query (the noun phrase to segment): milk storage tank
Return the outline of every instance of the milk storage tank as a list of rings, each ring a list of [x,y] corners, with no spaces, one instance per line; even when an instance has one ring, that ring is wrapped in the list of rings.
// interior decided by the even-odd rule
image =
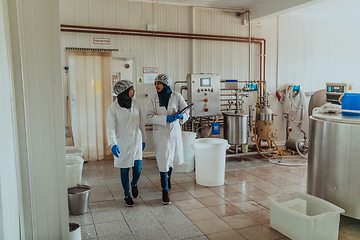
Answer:
[[[360,196],[360,190],[359,186],[360,180],[360,149],[359,145],[360,127],[360,117],[343,116],[340,114],[328,114],[314,113],[310,118],[310,133],[309,144],[308,167],[307,192],[310,194],[328,201],[344,209],[345,211],[344,215],[355,218],[360,219],[360,206],[359,202]]]

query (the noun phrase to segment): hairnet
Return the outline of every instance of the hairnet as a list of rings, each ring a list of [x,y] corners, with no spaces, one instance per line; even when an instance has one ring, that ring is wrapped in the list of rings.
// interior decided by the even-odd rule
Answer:
[[[155,79],[155,81],[158,81],[169,86],[170,86],[171,82],[171,80],[170,76],[169,76],[165,74],[158,74]]]
[[[132,85],[133,87],[133,82],[132,82],[128,80],[120,80],[116,82],[113,86],[113,90],[116,95],[118,95],[125,91],[127,89],[131,87]]]

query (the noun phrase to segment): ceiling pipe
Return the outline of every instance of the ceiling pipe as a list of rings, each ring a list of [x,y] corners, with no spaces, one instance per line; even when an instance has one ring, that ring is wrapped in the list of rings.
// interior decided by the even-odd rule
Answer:
[[[107,31],[122,32],[124,35],[126,31],[127,32],[132,33],[130,32],[137,33],[144,33],[152,35],[155,34],[174,35],[183,36],[187,36],[194,37],[192,36],[201,37],[218,38],[239,39],[247,40],[248,43],[249,41],[249,37],[230,36],[220,35],[199,34],[191,33],[170,32],[158,31],[153,31],[141,30],[131,29],[113,28],[99,27],[91,26],[71,25],[61,24],[61,31],[63,31],[66,29],[85,29],[102,30]],[[263,41],[266,39],[262,38],[251,38],[252,41]]]
[[[89,26],[73,25],[61,24],[61,31],[65,32],[88,33],[99,34],[124,35],[135,36],[158,37],[167,38],[174,38],[183,39],[200,40],[221,41],[234,42],[255,43],[260,45],[260,82],[259,91],[261,99],[264,99],[265,93],[265,67],[266,45],[266,39],[262,38],[233,36],[219,35],[199,34],[191,33],[171,32],[157,31],[153,31],[130,29],[112,28]],[[263,82],[263,84],[260,83]]]

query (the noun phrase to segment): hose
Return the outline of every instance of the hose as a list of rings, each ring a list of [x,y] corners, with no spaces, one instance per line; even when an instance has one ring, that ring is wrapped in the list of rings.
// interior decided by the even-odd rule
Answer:
[[[299,150],[298,144],[299,146],[298,142],[299,136],[298,138],[299,134],[299,133],[303,132],[304,134],[304,139],[306,143],[306,138],[305,133],[304,131],[300,129],[297,133],[296,135],[296,139],[295,143],[296,149],[300,156],[307,159],[307,155],[309,154],[303,155],[305,154],[301,154],[303,153]]]
[[[305,114],[304,107],[305,109],[304,102],[304,95],[301,89],[297,95],[300,95],[300,101],[299,105],[296,105],[294,101],[293,92],[293,85],[290,84],[286,87],[285,92],[285,99],[284,103],[285,107],[285,111],[289,114],[289,119],[294,122],[298,124],[302,124],[304,120],[304,112]],[[291,117],[291,113],[297,113],[300,109],[301,111],[300,120],[296,120],[296,116],[293,118]]]
[[[298,125],[299,130],[296,135],[296,142],[295,140],[296,149],[299,155],[304,158],[308,157],[305,155],[299,150],[298,145],[298,137],[300,132],[303,132],[301,126],[304,120],[305,109],[304,102],[304,95],[301,89],[300,90],[298,94],[295,96],[299,95],[300,96],[300,100],[298,105],[294,103],[293,89],[293,85],[290,84],[286,87],[285,92],[285,99],[284,104],[285,106],[285,110],[288,114],[288,116],[290,120]],[[300,116],[300,120],[296,120],[297,115],[293,118],[291,117],[291,113],[298,113],[299,109],[301,111]]]

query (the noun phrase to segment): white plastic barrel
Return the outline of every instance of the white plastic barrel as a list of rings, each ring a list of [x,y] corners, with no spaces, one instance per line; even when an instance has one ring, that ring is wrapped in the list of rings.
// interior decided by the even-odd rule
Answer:
[[[82,172],[84,160],[79,156],[74,154],[73,155],[69,154],[67,154],[66,157],[66,174],[67,186],[68,188],[76,186],[78,184],[80,184],[82,176]]]
[[[84,157],[84,153],[85,149],[83,147],[77,146],[66,146],[66,154],[75,154],[83,158]]]
[[[195,161],[196,183],[205,186],[219,186],[224,184],[225,178],[225,167],[226,151],[230,146],[227,140],[223,139],[215,138],[204,138],[200,139],[196,139],[194,143],[195,155]]]
[[[184,162],[188,165],[190,165],[182,172],[189,172],[194,171],[195,163],[195,152],[193,148],[191,147],[194,143],[196,137],[196,133],[194,132],[183,131],[182,133],[183,149]]]

